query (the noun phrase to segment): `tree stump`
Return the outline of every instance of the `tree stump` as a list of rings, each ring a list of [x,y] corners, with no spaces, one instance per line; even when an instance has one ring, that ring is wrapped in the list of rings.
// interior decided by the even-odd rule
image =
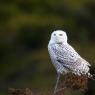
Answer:
[[[8,91],[8,95],[33,95],[32,90],[29,88],[27,88],[23,89],[25,88],[21,89],[9,88]]]

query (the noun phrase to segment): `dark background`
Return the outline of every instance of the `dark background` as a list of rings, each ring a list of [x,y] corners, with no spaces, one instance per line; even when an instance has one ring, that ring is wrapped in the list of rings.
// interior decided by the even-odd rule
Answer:
[[[52,91],[54,87],[56,79],[56,72],[52,64],[48,55],[47,47],[50,36],[52,31],[59,29],[66,31],[68,36],[68,41],[79,53],[82,57],[83,57],[93,65],[94,65],[95,61],[95,1],[93,0],[0,0],[0,95],[6,95],[7,91],[7,89],[11,87],[16,88],[24,88],[28,87],[32,88],[34,92],[40,93],[44,93],[44,95],[48,95],[47,93]],[[93,82],[90,89],[93,93],[90,95],[95,95],[94,88],[95,83]]]

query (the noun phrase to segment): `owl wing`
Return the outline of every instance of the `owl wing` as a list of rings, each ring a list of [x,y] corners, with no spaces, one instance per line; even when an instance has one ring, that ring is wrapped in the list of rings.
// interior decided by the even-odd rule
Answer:
[[[55,54],[57,55],[56,60],[57,61],[60,63],[66,68],[72,71],[79,69],[78,67],[81,67],[83,63],[82,61],[85,61],[84,64],[90,66],[90,64],[84,60],[82,60],[82,59],[78,53],[69,45],[59,45],[61,46],[56,45],[55,48],[55,52],[56,50]]]

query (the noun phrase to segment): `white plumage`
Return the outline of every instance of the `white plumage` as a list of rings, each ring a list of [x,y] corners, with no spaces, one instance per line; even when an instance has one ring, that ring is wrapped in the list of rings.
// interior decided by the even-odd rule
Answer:
[[[90,64],[79,55],[74,49],[75,48],[71,48],[73,47],[69,45],[67,41],[67,36],[66,32],[65,32],[61,30],[56,30],[58,31],[54,31],[51,35],[51,37],[48,45],[48,49],[50,56],[52,62],[56,69],[58,74],[60,75],[61,74],[65,74],[70,72],[80,76],[83,74],[87,75],[88,77],[90,76],[89,69]],[[59,81],[59,78],[58,79]],[[55,89],[56,91],[56,88]]]

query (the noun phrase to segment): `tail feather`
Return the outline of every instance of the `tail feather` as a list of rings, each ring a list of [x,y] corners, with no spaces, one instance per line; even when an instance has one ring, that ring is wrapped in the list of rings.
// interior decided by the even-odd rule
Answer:
[[[90,72],[88,74],[88,78],[95,80],[95,67],[93,66],[88,67],[90,68]]]

